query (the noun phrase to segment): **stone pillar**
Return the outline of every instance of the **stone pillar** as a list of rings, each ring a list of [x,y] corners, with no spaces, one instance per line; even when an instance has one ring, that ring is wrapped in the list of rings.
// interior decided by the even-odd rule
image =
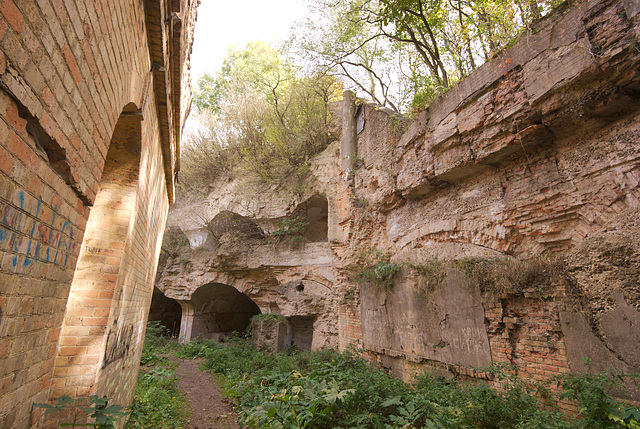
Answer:
[[[194,314],[194,308],[193,303],[189,301],[177,300],[180,305],[182,309],[181,323],[180,327],[179,340],[181,343],[185,343],[191,340],[193,326]]]
[[[357,147],[356,120],[356,113],[355,94],[351,91],[347,90],[343,92],[342,124],[341,157],[341,163],[343,175],[346,181],[351,177],[350,174],[353,170]]]

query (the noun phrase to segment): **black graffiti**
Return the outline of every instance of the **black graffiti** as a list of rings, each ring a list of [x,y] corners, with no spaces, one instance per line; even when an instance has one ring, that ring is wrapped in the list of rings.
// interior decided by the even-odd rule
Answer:
[[[129,325],[115,331],[111,331],[108,336],[103,363],[103,368],[115,361],[126,357],[130,351],[133,333],[133,325]]]

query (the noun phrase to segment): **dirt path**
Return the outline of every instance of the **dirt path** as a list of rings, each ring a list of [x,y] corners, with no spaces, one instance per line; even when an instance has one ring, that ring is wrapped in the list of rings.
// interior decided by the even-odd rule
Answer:
[[[188,429],[240,429],[230,405],[224,401],[219,389],[209,373],[200,371],[199,367],[203,360],[199,359],[196,360],[180,360],[179,365],[175,373],[179,377],[178,386],[179,390],[185,394],[191,406],[191,417],[189,421]]]

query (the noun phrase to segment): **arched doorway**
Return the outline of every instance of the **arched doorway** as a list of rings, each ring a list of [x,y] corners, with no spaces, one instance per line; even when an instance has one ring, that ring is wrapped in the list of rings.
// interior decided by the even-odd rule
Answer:
[[[148,319],[149,322],[157,322],[165,328],[167,333],[173,337],[177,337],[180,331],[180,327],[182,314],[182,309],[179,303],[175,300],[167,297],[156,287],[154,287]]]
[[[215,283],[211,283],[200,287],[194,293],[191,298],[194,311],[192,328],[190,338],[200,338],[221,339],[236,332],[244,332],[249,325],[252,317],[261,313],[259,307],[248,297],[231,286]]]
[[[293,218],[301,218],[308,222],[306,229],[303,235],[306,240],[310,242],[324,242],[328,241],[328,203],[327,199],[320,195],[315,195],[297,206],[293,213]]]
[[[135,382],[138,360],[136,349],[144,331],[145,311],[140,303],[148,299],[145,280],[139,276],[141,261],[135,257],[142,253],[139,242],[134,243],[133,226],[137,216],[138,184],[140,168],[142,136],[142,114],[133,103],[129,103],[124,108],[114,128],[94,205],[89,217],[70,290],[55,363],[53,382],[61,386],[72,386],[63,393],[78,396],[93,394],[105,394],[122,403],[126,403],[132,391],[129,385]],[[130,381],[116,386],[110,374],[117,374]],[[52,396],[58,394],[52,389]]]

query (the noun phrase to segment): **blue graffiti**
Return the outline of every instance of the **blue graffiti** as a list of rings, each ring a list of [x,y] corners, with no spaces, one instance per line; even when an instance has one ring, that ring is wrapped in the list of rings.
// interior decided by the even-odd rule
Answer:
[[[42,202],[39,200],[37,204],[35,217],[32,228],[30,234],[30,239],[28,244],[26,256],[24,262],[24,267],[28,267],[34,261],[28,257],[30,253],[37,224],[37,222],[35,219],[39,219],[39,216]],[[38,243],[36,247],[36,253],[35,258],[37,259],[39,252],[40,244]]]
[[[68,241],[64,240],[64,241],[60,243],[60,248],[61,248],[66,245],[65,250],[66,250],[65,255],[64,264],[62,265],[66,266],[68,261],[69,251],[71,247],[71,240]],[[65,230],[68,225],[69,227],[69,235],[72,240],[73,238],[73,228],[69,223],[68,221],[65,221],[63,225],[62,232],[64,233]],[[57,252],[56,254],[56,259],[57,257]]]
[[[12,260],[12,264],[15,269],[17,267],[18,257],[17,255],[18,251],[18,241],[15,236],[15,232],[12,236],[13,244],[13,250],[15,254]]]
[[[0,242],[4,242],[11,237],[8,247],[13,254],[10,262],[15,270],[19,264],[25,267],[29,267],[35,262],[43,259],[47,262],[58,263],[58,254],[64,255],[64,267],[69,263],[69,253],[73,248],[74,229],[70,221],[65,221],[60,232],[55,232],[58,206],[54,205],[49,226],[38,222],[43,211],[43,201],[38,199],[34,214],[32,210],[25,214],[25,191],[20,191],[15,194],[14,204],[19,204],[19,209],[6,206],[1,216],[2,222],[7,227],[0,227]],[[31,229],[27,225],[28,237],[20,235],[23,220],[32,221]],[[20,250],[25,253],[23,262],[21,260]],[[47,242],[50,246],[43,246],[42,240]],[[49,228],[48,239],[46,232]],[[52,255],[55,249],[55,256]]]

